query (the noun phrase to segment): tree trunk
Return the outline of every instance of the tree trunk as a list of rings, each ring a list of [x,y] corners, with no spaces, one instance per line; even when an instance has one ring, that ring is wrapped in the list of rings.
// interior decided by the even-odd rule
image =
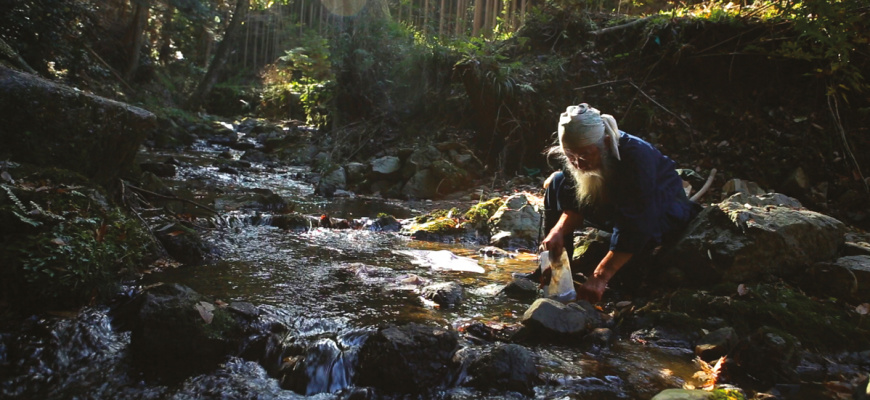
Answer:
[[[171,50],[171,29],[170,29],[175,11],[175,7],[171,5],[167,5],[165,9],[161,26],[161,35],[159,53],[159,59],[161,63],[165,64],[170,61],[172,57]]]
[[[135,10],[130,30],[131,44],[128,54],[128,63],[124,75],[124,79],[129,82],[136,72],[139,64],[141,48],[144,41],[144,35],[149,13],[150,6],[147,0],[135,1]]]
[[[438,36],[442,38],[443,38],[444,34],[444,29],[446,13],[446,0],[440,0],[439,24]]]
[[[217,81],[220,71],[226,62],[230,52],[230,47],[235,40],[242,22],[246,17],[248,9],[250,4],[250,0],[238,0],[236,7],[229,25],[226,30],[223,39],[219,45],[214,57],[208,68],[206,75],[196,88],[188,101],[187,109],[195,111],[199,109],[205,99],[208,95]]]
[[[484,10],[484,0],[475,0],[474,5],[474,13],[473,22],[472,37],[477,37],[483,24],[484,16],[483,12]]]

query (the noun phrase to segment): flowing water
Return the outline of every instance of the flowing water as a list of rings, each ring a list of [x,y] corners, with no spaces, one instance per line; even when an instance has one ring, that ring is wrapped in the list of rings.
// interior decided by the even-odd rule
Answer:
[[[222,149],[199,144],[195,152],[142,154],[142,158],[162,161],[171,155],[183,164],[175,178],[166,181],[180,193],[188,193],[200,203],[210,204],[223,213],[221,227],[205,232],[205,239],[219,251],[219,261],[204,266],[172,268],[146,276],[140,284],[175,282],[224,301],[246,301],[259,306],[267,317],[287,324],[297,340],[307,346],[308,383],[303,393],[285,390],[257,364],[233,358],[215,371],[170,383],[146,379],[132,366],[128,351],[129,333],[115,330],[105,308],[93,308],[74,314],[31,318],[21,327],[2,329],[0,348],[1,396],[7,398],[175,398],[350,398],[354,393],[355,353],[368,333],[385,324],[414,322],[460,329],[476,321],[497,329],[516,324],[532,300],[514,300],[500,293],[514,272],[528,272],[537,266],[533,257],[489,258],[478,256],[479,245],[471,243],[437,243],[416,241],[396,233],[316,228],[303,232],[285,231],[262,223],[269,218],[262,210],[251,211],[242,206],[253,189],[270,189],[288,201],[300,213],[316,215],[323,213],[342,218],[372,218],[383,212],[403,219],[422,212],[428,204],[364,198],[326,200],[313,195],[312,186],[298,179],[307,169],[256,165],[240,174],[219,172],[213,165]],[[692,355],[683,350],[647,346],[624,338],[608,349],[582,352],[579,347],[542,345],[530,347],[545,383],[535,388],[535,398],[620,399],[648,398],[663,389],[691,382],[695,368]],[[437,270],[414,260],[406,250],[446,251],[475,260],[485,271],[480,273]],[[454,308],[441,308],[420,298],[421,284],[457,281],[466,289],[464,303]],[[459,385],[442,391],[440,398],[525,398],[517,393],[483,393]],[[489,342],[465,341],[464,346],[493,346]]]

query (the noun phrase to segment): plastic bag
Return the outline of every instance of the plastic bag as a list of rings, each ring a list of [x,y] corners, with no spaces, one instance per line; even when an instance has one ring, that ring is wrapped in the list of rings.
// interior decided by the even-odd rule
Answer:
[[[563,249],[561,256],[557,261],[551,261],[549,255],[549,251],[543,251],[540,255],[540,268],[542,275],[548,268],[551,269],[551,274],[550,281],[543,286],[544,296],[565,303],[575,300],[576,294],[573,283],[573,279],[567,252]]]

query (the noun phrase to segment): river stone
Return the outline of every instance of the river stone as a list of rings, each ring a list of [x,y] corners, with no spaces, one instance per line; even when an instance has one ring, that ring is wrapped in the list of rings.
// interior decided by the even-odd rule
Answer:
[[[539,298],[527,309],[521,320],[522,324],[531,330],[530,334],[532,338],[538,336],[543,338],[556,337],[580,337],[601,325],[601,318],[597,310],[588,301],[582,301],[575,303],[564,304],[553,299]]]
[[[371,165],[372,170],[375,174],[384,175],[392,175],[398,172],[401,168],[401,161],[398,157],[392,156],[385,156],[372,160]]]
[[[339,167],[324,174],[321,178],[315,190],[315,193],[328,197],[332,197],[337,190],[342,190],[346,188],[346,181],[347,183],[346,173],[343,167]]]
[[[724,327],[709,333],[696,343],[695,348],[695,354],[705,361],[710,362],[728,354],[738,342],[739,338],[735,329],[731,327]]]
[[[156,118],[154,114],[138,107],[83,92],[83,91],[0,66],[0,114],[3,118],[0,134],[0,159],[44,166],[59,167],[78,172],[106,188],[111,190],[118,187],[120,174],[133,166],[135,155],[149,132],[156,127]]]
[[[659,259],[662,264],[680,270],[680,274],[671,274],[672,277],[683,275],[694,283],[713,283],[722,280],[736,282],[757,280],[772,275],[787,277],[793,276],[815,262],[833,260],[844,241],[845,225],[836,219],[802,208],[796,200],[780,194],[770,194],[755,196],[738,193],[721,202],[706,208],[691,223],[677,243],[662,254]]]
[[[536,247],[541,233],[541,215],[538,207],[533,204],[531,194],[520,193],[508,197],[502,206],[498,208],[489,221],[492,232],[497,232],[493,236],[490,244],[499,247],[508,247],[513,248],[520,247],[532,249]],[[509,232],[507,234],[501,232]]]
[[[451,381],[457,372],[458,366],[453,360],[453,355],[458,349],[459,335],[454,331],[412,323],[402,326],[391,326],[380,329],[369,337],[360,350],[356,386],[369,386],[391,393],[420,393],[440,387]]]
[[[164,229],[156,231],[155,235],[170,256],[183,264],[192,266],[197,265],[201,265],[211,257],[213,253],[213,249],[203,241],[199,233],[180,224],[175,224]]]
[[[734,361],[748,374],[763,382],[789,382],[794,381],[796,374],[796,368],[800,361],[800,344],[796,338],[788,333],[767,327],[760,327],[748,339],[741,342],[729,358]]]
[[[653,397],[652,400],[713,400],[713,395],[711,392],[702,390],[676,389],[666,389]]]
[[[409,172],[416,172],[428,168],[441,158],[441,154],[439,150],[433,146],[429,145],[414,150],[408,158],[408,162],[406,164],[406,168],[411,169]]]
[[[427,286],[422,289],[421,292],[422,297],[438,304],[443,307],[454,307],[458,305],[463,301],[464,293],[463,287],[456,282],[445,282]]]
[[[501,290],[509,297],[519,299],[529,299],[536,298],[539,293],[538,284],[528,279],[522,278],[517,278],[508,284]]]
[[[175,284],[165,284],[147,290],[119,311],[119,318],[131,327],[130,347],[136,363],[145,369],[163,375],[186,374],[215,367],[228,356],[237,355],[248,337],[256,318],[248,313],[231,312],[228,308],[218,306],[209,299],[187,287]]]
[[[361,183],[365,178],[367,168],[364,164],[357,162],[351,162],[343,166],[346,174],[346,185],[356,185]]]
[[[538,379],[538,373],[534,358],[531,352],[524,347],[516,344],[500,345],[481,355],[470,363],[469,370],[470,377],[467,385],[482,389],[488,389],[507,390],[519,392],[529,396],[533,395],[533,387]]]
[[[438,177],[429,169],[424,169],[416,172],[405,184],[401,190],[401,194],[414,199],[431,199],[435,197],[437,193]]]

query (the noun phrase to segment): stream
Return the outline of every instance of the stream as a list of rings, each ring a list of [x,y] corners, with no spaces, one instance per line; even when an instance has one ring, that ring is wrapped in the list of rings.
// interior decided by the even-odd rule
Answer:
[[[528,272],[538,265],[532,257],[492,258],[477,254],[482,245],[474,243],[440,243],[417,241],[397,233],[355,229],[313,228],[305,232],[287,231],[268,225],[269,213],[242,206],[254,190],[268,189],[284,198],[296,211],[308,215],[328,214],[334,217],[352,219],[374,218],[384,212],[400,219],[422,214],[433,207],[432,203],[356,197],[325,199],[314,195],[313,187],[300,178],[310,171],[305,167],[254,164],[239,171],[222,171],[214,165],[228,156],[237,159],[242,152],[198,142],[190,152],[180,153],[142,151],[139,161],[165,161],[171,156],[180,164],[175,178],[164,180],[170,187],[220,211],[224,222],[204,234],[204,239],[219,252],[218,260],[203,266],[183,266],[145,275],[136,285],[141,286],[162,282],[183,284],[200,293],[228,302],[241,301],[257,304],[265,317],[289,326],[297,340],[313,349],[308,359],[319,360],[308,368],[308,382],[304,394],[284,389],[256,363],[232,358],[218,369],[177,382],[150,379],[134,369],[128,349],[131,334],[114,329],[108,306],[88,308],[79,312],[33,317],[19,327],[3,327],[0,337],[0,371],[3,375],[0,397],[18,399],[59,398],[114,399],[263,398],[309,398],[326,399],[360,398],[353,384],[355,352],[368,333],[383,325],[413,322],[460,330],[476,321],[496,329],[517,323],[533,300],[516,300],[500,293],[514,272]],[[698,369],[691,353],[684,349],[652,346],[624,338],[607,348],[590,351],[568,346],[547,345],[531,346],[543,383],[535,387],[534,398],[597,399],[649,398],[664,389],[697,383],[692,377]],[[446,251],[476,261],[484,273],[444,271],[414,260],[410,251]],[[459,282],[465,291],[464,303],[454,308],[442,308],[419,297],[422,283]],[[458,384],[439,393],[438,398],[529,398],[516,392],[484,392]],[[463,335],[462,347],[488,347],[496,343],[470,339]]]

